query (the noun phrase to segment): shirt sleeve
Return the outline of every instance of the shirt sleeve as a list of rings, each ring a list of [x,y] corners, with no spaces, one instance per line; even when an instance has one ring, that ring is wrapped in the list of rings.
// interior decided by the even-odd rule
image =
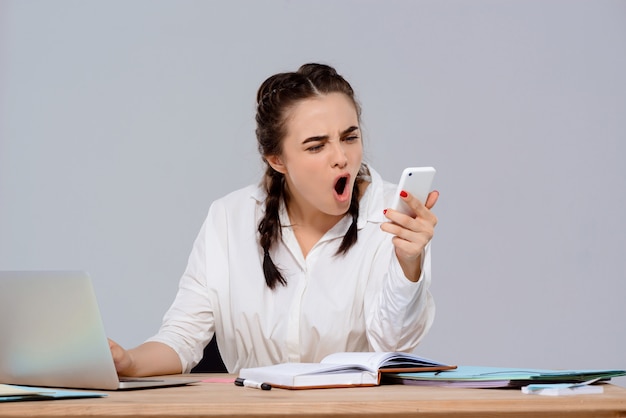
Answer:
[[[414,350],[422,338],[428,331],[433,323],[435,311],[434,301],[429,290],[431,278],[430,242],[424,249],[422,260],[422,272],[420,278],[417,282],[412,282],[406,278],[394,252],[389,259],[387,272],[383,274],[382,284],[377,285],[377,280],[371,277],[368,286],[368,294],[366,298],[367,334],[371,348],[375,351],[397,351],[410,352]],[[374,267],[373,274],[378,274]]]
[[[211,208],[207,217],[193,245],[186,269],[179,282],[179,287],[175,299],[163,318],[162,324],[157,334],[147,340],[160,342],[170,346],[179,355],[182,365],[183,373],[188,373],[202,358],[204,348],[213,336],[215,329],[215,317],[209,290],[207,284],[207,254],[215,255],[211,259],[211,276],[223,274],[227,267],[224,261],[220,263],[215,261],[226,260],[224,246],[220,244],[221,226],[225,224],[218,221],[219,211],[214,203]]]

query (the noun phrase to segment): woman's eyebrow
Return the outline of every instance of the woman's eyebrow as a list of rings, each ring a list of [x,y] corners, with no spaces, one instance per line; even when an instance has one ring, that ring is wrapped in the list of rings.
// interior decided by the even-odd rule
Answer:
[[[344,136],[355,131],[359,129],[359,127],[357,126],[352,126],[348,128],[341,133],[341,136]]]
[[[307,138],[302,142],[302,144],[306,144],[310,142],[315,142],[327,140],[329,138],[328,135],[322,135],[320,136],[315,136]]]
[[[305,139],[302,143],[302,144],[306,144],[310,142],[316,142],[321,141],[328,140],[329,136],[327,135],[322,135],[318,136],[313,136]],[[343,137],[353,132],[358,130],[360,128],[357,126],[352,126],[348,128],[341,132],[340,136]]]

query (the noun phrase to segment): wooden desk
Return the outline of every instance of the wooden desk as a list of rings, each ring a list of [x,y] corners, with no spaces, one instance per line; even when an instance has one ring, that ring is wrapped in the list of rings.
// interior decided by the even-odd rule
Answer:
[[[604,394],[555,397],[522,394],[519,389],[465,389],[386,385],[375,387],[305,390],[294,391],[277,389],[269,391],[239,387],[231,383],[199,383],[188,386],[135,391],[109,392],[106,398],[77,399],[6,403],[0,404],[0,418],[19,417],[224,417],[335,417],[385,416],[390,417],[498,417],[626,417],[626,388],[606,384]],[[227,375],[194,375],[202,379]]]

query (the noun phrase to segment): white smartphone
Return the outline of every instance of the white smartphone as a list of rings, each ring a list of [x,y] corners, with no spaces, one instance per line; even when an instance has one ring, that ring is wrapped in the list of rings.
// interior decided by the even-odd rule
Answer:
[[[433,181],[436,171],[433,167],[410,167],[405,169],[402,173],[391,208],[411,216],[415,216],[414,212],[400,197],[400,192],[404,190],[413,195],[423,203],[425,203],[429,193],[430,193]]]

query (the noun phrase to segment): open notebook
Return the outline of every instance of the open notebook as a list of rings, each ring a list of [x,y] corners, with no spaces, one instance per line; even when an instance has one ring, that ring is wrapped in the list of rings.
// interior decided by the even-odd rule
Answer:
[[[329,388],[379,385],[383,376],[390,373],[409,372],[439,371],[452,369],[456,367],[408,353],[398,352],[338,352],[326,356],[318,363],[284,363],[258,367],[241,369],[238,377],[244,381],[248,380],[288,389],[302,389]]]
[[[0,271],[0,383],[17,385],[108,390],[131,389],[180,385],[198,381],[193,379],[132,378],[120,381],[116,372],[90,278],[85,272],[46,272],[22,271],[18,272]]]

